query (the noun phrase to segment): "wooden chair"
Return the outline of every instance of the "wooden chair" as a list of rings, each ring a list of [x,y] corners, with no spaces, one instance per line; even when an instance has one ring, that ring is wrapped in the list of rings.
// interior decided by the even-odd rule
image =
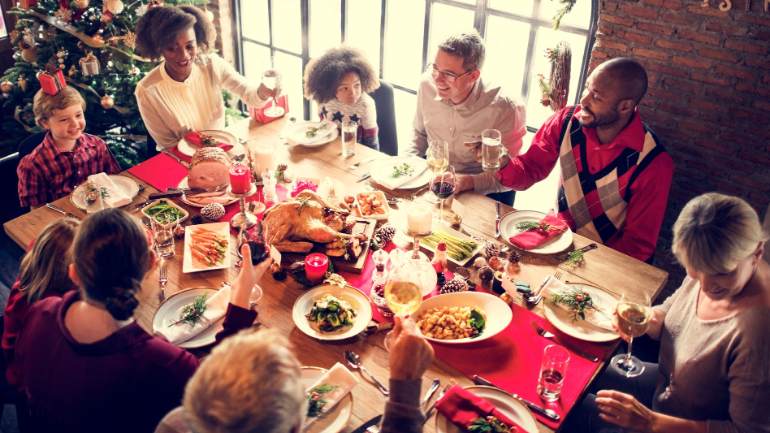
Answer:
[[[398,146],[393,89],[392,86],[384,81],[380,81],[380,87],[370,94],[374,100],[377,112],[379,150],[389,155],[394,156],[398,155]]]

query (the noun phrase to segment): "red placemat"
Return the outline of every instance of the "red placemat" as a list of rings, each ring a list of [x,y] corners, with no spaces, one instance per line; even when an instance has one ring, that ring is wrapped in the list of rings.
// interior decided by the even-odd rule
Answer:
[[[160,191],[165,191],[169,188],[176,188],[179,183],[187,174],[187,169],[168,155],[160,153],[128,169],[128,172]]]
[[[501,388],[554,410],[561,415],[560,422],[554,422],[537,414],[533,413],[542,423],[554,429],[558,428],[582,394],[596,371],[601,367],[601,363],[595,363],[571,353],[571,357],[560,399],[553,404],[547,405],[538,397],[536,389],[543,350],[547,345],[555,343],[536,334],[530,322],[535,322],[547,330],[555,333],[568,349],[572,346],[603,359],[610,355],[614,347],[611,343],[603,344],[587,342],[575,339],[559,332],[545,319],[518,305],[513,305],[513,319],[507,328],[495,337],[481,342],[462,345],[447,345],[433,342],[436,357],[469,377],[476,375],[482,376]]]

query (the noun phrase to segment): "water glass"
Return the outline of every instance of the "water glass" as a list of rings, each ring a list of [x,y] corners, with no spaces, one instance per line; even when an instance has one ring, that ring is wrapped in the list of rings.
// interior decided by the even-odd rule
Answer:
[[[175,253],[174,238],[174,230],[178,224],[178,220],[159,222],[154,218],[150,218],[153,237],[153,245],[159,257],[165,258],[169,258],[173,257]]]
[[[343,121],[341,126],[342,138],[342,154],[343,158],[348,158],[354,156],[356,152],[356,150],[358,123],[350,120]]]
[[[501,131],[494,129],[485,129],[482,133],[482,169],[486,171],[497,171],[500,167],[500,160],[503,155],[503,151],[504,149],[501,142]]]
[[[537,391],[541,399],[548,402],[552,402],[558,400],[560,396],[570,359],[570,353],[564,348],[557,345],[549,345],[544,349],[537,387]]]

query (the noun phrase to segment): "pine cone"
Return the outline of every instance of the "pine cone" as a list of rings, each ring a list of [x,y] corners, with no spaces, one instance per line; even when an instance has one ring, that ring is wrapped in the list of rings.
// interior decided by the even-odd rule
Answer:
[[[440,288],[440,294],[459,292],[468,290],[468,285],[463,279],[455,278],[446,282],[443,287]]]
[[[225,215],[225,209],[223,205],[219,203],[210,203],[206,205],[201,209],[201,216],[209,220],[213,221],[217,220]]]
[[[379,236],[384,245],[393,240],[396,233],[396,229],[393,225],[389,223],[385,223],[376,231],[376,235]]]
[[[498,244],[494,242],[486,242],[484,246],[483,251],[484,256],[488,259],[492,257],[499,256],[500,252],[501,252],[499,244]]]

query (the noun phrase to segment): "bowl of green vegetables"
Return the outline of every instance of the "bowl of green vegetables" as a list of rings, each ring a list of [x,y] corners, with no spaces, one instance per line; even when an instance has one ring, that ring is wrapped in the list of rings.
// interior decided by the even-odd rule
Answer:
[[[186,210],[169,200],[164,199],[160,199],[149,203],[149,204],[142,208],[142,214],[149,219],[153,219],[160,223],[167,223],[175,220],[178,222],[182,222],[188,218],[189,214]]]

